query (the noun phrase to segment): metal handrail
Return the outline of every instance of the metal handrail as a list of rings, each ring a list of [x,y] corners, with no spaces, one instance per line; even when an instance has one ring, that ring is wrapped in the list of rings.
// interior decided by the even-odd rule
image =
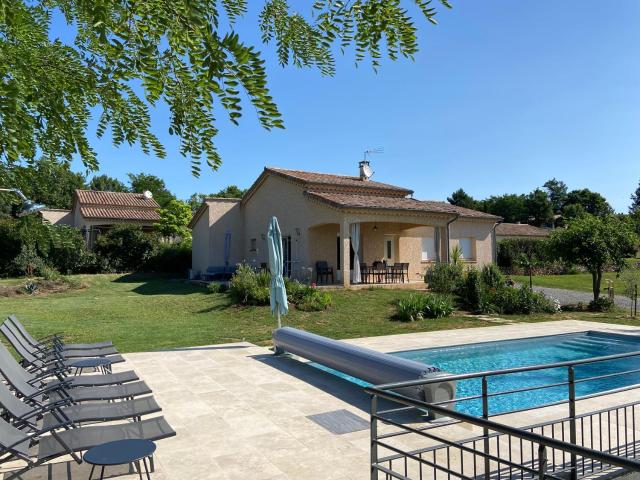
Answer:
[[[556,449],[567,453],[589,458],[604,463],[640,472],[640,462],[584,447],[541,435],[486,419],[459,412],[411,398],[405,397],[397,393],[388,391],[377,387],[366,387],[365,391],[371,395],[419,409],[430,410],[438,414],[451,417],[482,428],[523,439],[542,446]],[[374,413],[372,417],[385,421]]]

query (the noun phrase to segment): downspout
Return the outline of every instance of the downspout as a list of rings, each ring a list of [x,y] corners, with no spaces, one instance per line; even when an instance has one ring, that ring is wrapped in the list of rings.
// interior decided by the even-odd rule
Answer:
[[[495,222],[494,225],[492,229],[492,252],[493,256],[492,261],[493,263],[497,263],[497,248],[496,231],[496,227],[502,222]]]
[[[455,214],[457,215],[452,219],[446,223],[446,262],[450,264],[450,254],[451,256],[450,249],[450,225],[461,217],[460,216],[459,214]]]

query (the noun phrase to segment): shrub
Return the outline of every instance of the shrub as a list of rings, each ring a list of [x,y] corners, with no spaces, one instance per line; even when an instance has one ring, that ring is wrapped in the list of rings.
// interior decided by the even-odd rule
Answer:
[[[425,275],[425,281],[429,286],[430,290],[438,293],[449,294],[457,292],[463,280],[463,267],[461,264],[437,263],[429,268]]]
[[[85,241],[80,230],[66,225],[55,225],[48,228],[50,243],[46,259],[48,264],[64,274],[79,273],[83,271],[83,258],[87,252]]]
[[[467,272],[461,285],[460,292],[463,301],[470,310],[477,311],[479,308],[482,295],[482,291],[483,287],[481,279],[481,274],[477,270],[472,268]]]
[[[39,272],[43,279],[49,281],[55,281],[60,280],[61,276],[61,274],[55,268],[44,265],[41,269],[40,272]]]
[[[23,245],[20,252],[13,261],[13,269],[19,276],[32,276],[40,274],[40,273],[45,265],[44,261],[38,254],[34,246]]]
[[[444,295],[430,294],[426,295],[425,307],[423,312],[423,316],[429,318],[440,318],[450,316],[455,310],[451,297]]]
[[[547,252],[546,242],[543,240],[521,239],[506,239],[498,242],[497,257],[497,265],[505,272],[511,274],[523,273],[522,261],[523,255],[529,255],[537,260],[536,267],[544,269],[553,263]]]
[[[268,305],[270,301],[269,282],[269,277],[268,273],[257,273],[248,265],[244,264],[240,264],[230,281],[229,288],[229,293],[236,303],[247,305]]]
[[[228,284],[224,283],[216,283],[212,282],[207,285],[207,290],[211,293],[226,293],[229,289],[229,288]]]
[[[494,290],[485,290],[480,303],[484,313],[519,314],[544,313],[554,313],[558,311],[558,305],[553,301],[541,293],[532,291],[528,286],[522,286],[518,288],[510,287],[504,287]]]
[[[483,266],[481,273],[481,279],[484,286],[490,289],[495,289],[503,287],[505,284],[505,278],[498,266],[494,263],[490,263]]]
[[[170,273],[178,274],[185,276],[188,269],[191,268],[192,258],[192,247],[190,239],[179,243],[166,243],[160,244],[154,254],[149,258],[143,268],[148,271]]]
[[[319,311],[327,309],[331,305],[332,301],[330,294],[311,287],[307,287],[306,292],[299,302],[295,302],[296,309],[304,311]]]
[[[451,297],[445,295],[413,293],[397,301],[397,316],[400,321],[416,321],[425,318],[439,318],[449,316],[455,311]]]
[[[591,301],[588,305],[588,310],[594,312],[608,312],[614,309],[614,302],[610,299],[606,297],[600,297],[597,299]]]
[[[108,265],[116,271],[121,272],[140,271],[154,255],[157,249],[158,243],[157,235],[153,234],[145,233],[140,226],[133,225],[120,225],[113,228],[98,238],[94,250],[96,254],[108,261]]]

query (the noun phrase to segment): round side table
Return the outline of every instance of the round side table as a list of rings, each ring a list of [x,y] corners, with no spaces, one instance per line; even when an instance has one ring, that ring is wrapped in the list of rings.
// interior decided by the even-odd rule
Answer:
[[[112,362],[106,357],[97,357],[95,358],[89,358],[76,361],[70,363],[70,367],[75,368],[75,375],[80,375],[85,368],[93,368],[95,371],[100,370],[104,374],[111,373],[111,368]]]
[[[135,464],[141,480],[143,479],[140,461],[142,461],[146,475],[147,480],[150,480],[150,475],[147,463],[147,457],[151,465],[151,458],[156,449],[156,445],[153,441],[140,439],[126,439],[109,442],[89,449],[83,456],[83,460],[92,466],[89,478],[91,480],[96,466],[100,466],[100,480],[104,478],[105,467],[110,466],[129,464]]]

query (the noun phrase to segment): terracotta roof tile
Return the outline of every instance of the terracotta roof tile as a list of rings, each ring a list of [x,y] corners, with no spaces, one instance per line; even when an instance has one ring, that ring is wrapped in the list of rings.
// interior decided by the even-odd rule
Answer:
[[[472,218],[498,220],[500,217],[486,213],[455,206],[445,202],[431,201],[422,201],[410,198],[369,195],[363,195],[344,193],[309,191],[305,192],[309,197],[332,205],[339,208],[370,209],[376,209],[397,210],[445,214],[456,214],[466,218]]]
[[[80,206],[80,212],[84,218],[97,219],[123,220],[142,221],[160,221],[160,216],[156,210],[150,209],[121,208],[88,206],[86,207]]]
[[[147,221],[157,222],[160,218],[157,210],[161,206],[153,199],[145,198],[143,194],[135,193],[76,190],[76,196],[80,212],[84,218],[116,220]]]
[[[404,197],[413,193],[413,191],[405,188],[370,180],[364,181],[355,176],[351,176],[292,170],[270,167],[266,167],[264,171],[274,174],[285,177],[304,184],[304,185],[317,191],[324,188],[357,191],[362,191],[365,195],[369,192],[376,194],[390,195]]]
[[[114,192],[83,190],[78,189],[76,192],[80,205],[97,205],[104,206],[127,207],[151,208],[156,209],[160,207],[154,198],[149,199],[145,198],[143,194],[139,193]]]
[[[496,228],[496,235],[503,236],[521,236],[544,237],[549,235],[550,230],[546,228],[542,228],[526,224],[508,223],[501,223]]]

